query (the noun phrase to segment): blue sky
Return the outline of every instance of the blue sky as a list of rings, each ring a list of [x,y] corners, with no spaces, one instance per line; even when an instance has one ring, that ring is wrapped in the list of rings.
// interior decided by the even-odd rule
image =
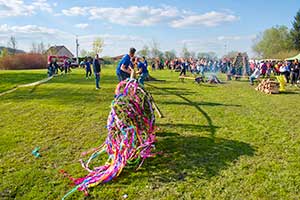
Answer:
[[[155,40],[163,51],[174,49],[179,55],[184,44],[190,51],[201,52],[215,51],[219,56],[231,50],[246,51],[252,56],[251,47],[256,36],[264,30],[276,25],[285,25],[290,27],[294,16],[300,7],[299,0],[274,1],[245,0],[241,1],[233,0],[208,0],[203,1],[189,0],[156,0],[152,1],[138,0],[131,1],[125,0],[120,1],[114,0],[86,0],[82,1],[76,0],[71,1],[63,0],[0,0],[0,45],[6,45],[8,40],[11,35],[15,36],[18,42],[18,48],[29,51],[33,42],[37,43],[42,41],[46,44],[55,45],[65,45],[75,53],[75,36],[79,35],[80,49],[91,50],[92,42],[97,36],[104,39],[105,46],[102,55],[112,56],[126,53],[129,47],[134,46],[139,49]]]

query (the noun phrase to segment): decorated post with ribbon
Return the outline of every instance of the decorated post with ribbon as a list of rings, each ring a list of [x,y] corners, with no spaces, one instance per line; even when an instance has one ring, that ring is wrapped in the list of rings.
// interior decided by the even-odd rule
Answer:
[[[107,124],[108,136],[103,144],[89,152],[83,153],[83,155],[91,154],[87,161],[81,160],[82,167],[88,171],[88,175],[77,179],[69,177],[76,185],[71,191],[66,194],[63,198],[64,199],[69,195],[77,190],[82,191],[88,196],[88,188],[110,181],[121,173],[125,166],[129,164],[136,164],[139,168],[143,163],[146,158],[153,157],[155,154],[151,151],[154,149],[155,137],[155,117],[153,108],[154,102],[152,97],[144,88],[139,86],[137,80],[131,78],[121,82],[117,86],[115,92],[115,97],[111,104],[111,110],[108,117]],[[93,160],[104,153],[108,154],[108,159],[104,165],[92,168],[90,166]],[[63,171],[65,175],[67,174]]]

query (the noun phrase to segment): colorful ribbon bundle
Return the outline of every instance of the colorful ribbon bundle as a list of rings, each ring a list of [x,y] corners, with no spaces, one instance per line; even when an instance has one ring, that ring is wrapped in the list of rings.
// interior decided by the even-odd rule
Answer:
[[[155,136],[154,132],[155,130],[155,117],[153,109],[153,101],[152,96],[141,87],[140,87],[135,79],[128,79],[118,84],[115,91],[115,98],[111,104],[111,110],[107,122],[108,135],[105,142],[101,146],[83,154],[83,155],[92,154],[89,159],[85,162],[81,160],[81,165],[90,173],[85,177],[76,179],[70,178],[75,184],[76,186],[62,198],[64,199],[69,195],[77,190],[84,191],[87,196],[88,194],[88,188],[93,187],[101,183],[106,183],[119,175],[127,164],[139,164],[138,168],[142,165],[145,159],[155,155],[150,151],[154,148]],[[107,162],[103,166],[91,168],[89,167],[92,160],[105,152],[109,155]]]

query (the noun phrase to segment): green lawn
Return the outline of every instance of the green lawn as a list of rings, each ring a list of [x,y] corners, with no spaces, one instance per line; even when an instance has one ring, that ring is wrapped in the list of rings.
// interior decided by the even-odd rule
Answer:
[[[256,91],[246,81],[234,81],[221,85],[195,84],[191,81],[179,82],[177,73],[168,71],[155,71],[151,75],[165,82],[148,82],[145,88],[152,93],[165,118],[157,119],[158,128],[156,151],[164,153],[154,158],[147,159],[139,171],[129,168],[125,169],[118,178],[109,183],[90,189],[90,196],[85,198],[82,192],[75,192],[69,199],[122,199],[126,193],[129,199],[267,199],[300,199],[300,96],[298,90],[278,95],[266,95]],[[19,89],[12,93],[0,97],[0,199],[61,199],[72,187],[69,180],[60,174],[59,170],[63,169],[76,178],[87,174],[78,161],[81,153],[99,145],[104,141],[107,134],[105,127],[111,101],[116,84],[116,77],[112,68],[104,68],[101,80],[101,90],[95,91],[94,80],[85,80],[82,69],[73,71],[71,75],[55,77],[47,83],[34,87]],[[4,72],[0,71],[1,90],[8,89],[19,83],[27,82],[45,77],[45,71],[32,71]],[[30,152],[37,146],[43,147],[41,158],[36,159]],[[25,80],[16,79],[21,73]]]
[[[18,85],[23,84],[34,82],[45,78],[47,77],[47,73],[46,69],[42,69],[44,70],[0,70],[0,93],[10,89],[12,89]]]

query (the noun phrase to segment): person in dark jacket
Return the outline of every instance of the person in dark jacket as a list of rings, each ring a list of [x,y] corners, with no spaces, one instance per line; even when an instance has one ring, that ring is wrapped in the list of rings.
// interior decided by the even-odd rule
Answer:
[[[299,63],[298,59],[294,59],[296,60],[290,65],[291,73],[291,84],[294,85],[294,83],[297,87],[297,81],[299,74],[299,69],[300,71],[299,67]]]
[[[87,58],[86,58],[84,62],[84,64],[86,72],[86,79],[91,78],[92,73],[90,60]]]
[[[181,71],[179,76],[183,76],[181,75],[186,76],[186,70],[187,72],[189,65],[188,67],[188,63],[187,60],[182,59],[182,62]]]
[[[100,89],[100,77],[101,67],[98,54],[97,53],[93,61],[93,69],[95,77],[96,83],[96,90]]]

